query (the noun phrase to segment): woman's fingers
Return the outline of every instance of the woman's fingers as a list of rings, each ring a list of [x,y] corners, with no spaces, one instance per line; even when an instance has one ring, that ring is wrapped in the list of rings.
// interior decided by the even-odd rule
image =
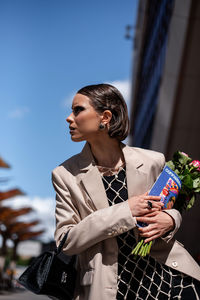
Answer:
[[[150,224],[151,223],[155,223],[155,219],[151,218],[157,215],[156,214],[157,211],[152,209],[150,213],[147,215],[139,217],[136,217],[136,219],[138,222],[142,222]]]
[[[142,227],[139,228],[139,232],[141,236],[149,237],[150,236],[153,234],[155,234],[158,230],[156,226],[154,225],[156,224],[149,224],[148,226]]]
[[[148,211],[145,215],[145,217],[150,217],[157,216],[155,215],[159,212],[158,211],[156,208],[155,210],[151,209],[153,210],[148,210]],[[139,218],[144,218],[144,216],[140,216],[142,217],[136,217]]]
[[[144,193],[144,194],[136,196],[134,196],[128,199],[129,206],[131,210],[132,215],[135,216],[140,216],[148,214],[148,212],[160,211],[162,208],[163,204],[160,202],[161,198],[160,196],[152,196],[147,194],[149,193]]]
[[[146,229],[142,231],[138,230],[140,231],[140,235],[141,237],[145,237],[145,239],[146,237],[145,242],[148,242],[160,236],[159,233],[158,229],[156,228],[154,227],[156,226],[154,226],[149,225],[144,228]]]
[[[159,201],[161,200],[161,196],[155,196],[148,195],[144,196],[144,199],[148,200]]]
[[[144,242],[145,243],[147,243],[154,240],[159,237],[160,237],[159,233],[158,233],[156,234],[155,234],[150,237],[145,239]]]
[[[149,212],[153,210],[161,210],[163,206],[163,203],[159,202],[152,201],[148,200],[146,201],[145,199],[144,204],[144,208],[146,208]]]
[[[160,196],[146,196],[145,195],[144,200],[146,200],[146,204],[148,209],[151,210],[153,208],[155,208],[161,210],[162,206],[163,208],[163,204],[164,203],[160,202],[161,198]]]
[[[137,216],[136,220],[142,222],[149,224],[148,226],[140,228],[138,228],[139,232],[142,237],[147,237],[147,241],[150,241],[154,239],[155,238],[163,236],[165,234],[170,231],[174,229],[174,221],[172,217],[166,213],[164,212],[158,211],[153,215],[148,214],[148,216],[138,217]]]

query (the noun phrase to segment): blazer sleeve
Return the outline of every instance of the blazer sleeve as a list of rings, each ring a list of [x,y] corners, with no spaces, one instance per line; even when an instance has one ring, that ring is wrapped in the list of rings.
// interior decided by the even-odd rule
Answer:
[[[56,225],[55,238],[57,245],[58,245],[65,233],[69,231],[68,237],[63,249],[64,252],[69,255],[78,254],[86,250],[86,249],[103,240],[114,237],[135,227],[136,225],[136,218],[132,216],[129,206],[127,201],[105,208],[93,212],[81,220],[81,218],[72,195],[70,194],[69,190],[63,182],[61,177],[54,170],[52,173],[52,180],[54,188],[56,192]]]
[[[164,241],[168,243],[174,236],[176,232],[177,232],[180,227],[182,221],[182,217],[179,211],[175,209],[168,209],[163,211],[172,217],[174,221],[174,225],[175,225],[173,230],[169,232],[164,236],[162,238]]]

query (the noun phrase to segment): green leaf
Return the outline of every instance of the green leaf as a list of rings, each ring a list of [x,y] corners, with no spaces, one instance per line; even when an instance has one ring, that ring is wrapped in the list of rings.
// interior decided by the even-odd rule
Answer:
[[[194,205],[195,199],[195,195],[193,195],[190,200],[187,206],[186,210],[188,210]]]
[[[173,162],[172,161],[171,159],[170,161],[166,162],[166,165],[174,171],[175,170],[175,166]]]
[[[179,175],[180,180],[183,181],[183,180],[185,176],[183,175]]]
[[[176,158],[178,158],[178,161],[183,165],[185,165],[189,163],[190,161],[191,163],[191,158],[183,154],[179,151],[178,151],[176,155]]]
[[[184,176],[184,177],[182,181],[183,185],[189,188],[190,189],[194,188],[193,187],[193,181],[191,177],[189,176],[191,175],[188,175]]]
[[[200,178],[197,178],[193,180],[193,188],[197,188],[200,187]]]
[[[183,169],[183,173],[181,174],[186,175],[190,173],[189,170],[188,166],[186,164],[184,171]]]
[[[200,173],[195,171],[193,171],[192,173],[191,171],[191,176],[193,179],[200,178]]]
[[[178,176],[180,173],[178,169],[175,169],[174,171]]]

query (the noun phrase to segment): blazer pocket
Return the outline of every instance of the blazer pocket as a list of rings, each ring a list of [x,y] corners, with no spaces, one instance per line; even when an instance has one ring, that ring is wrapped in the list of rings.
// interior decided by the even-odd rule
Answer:
[[[91,285],[93,281],[94,273],[94,269],[85,270],[81,269],[80,274],[80,285],[83,286]]]

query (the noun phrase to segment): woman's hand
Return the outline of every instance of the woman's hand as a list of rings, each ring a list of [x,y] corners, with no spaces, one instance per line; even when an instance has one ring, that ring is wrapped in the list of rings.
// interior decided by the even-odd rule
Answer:
[[[141,237],[146,237],[145,242],[148,242],[164,235],[169,231],[173,230],[175,225],[172,217],[166,213],[162,211],[154,211],[153,213],[152,209],[150,213],[146,215],[141,217],[136,217],[137,221],[144,222],[150,225],[138,229]]]
[[[160,202],[161,198],[160,196],[151,196],[146,193],[141,195],[132,197],[128,199],[129,206],[132,214],[132,216],[136,217],[137,216],[142,216],[148,213],[149,213],[150,210],[151,212],[160,211],[163,206],[163,203]],[[152,208],[150,209],[148,205],[148,201],[150,201],[152,204]]]

